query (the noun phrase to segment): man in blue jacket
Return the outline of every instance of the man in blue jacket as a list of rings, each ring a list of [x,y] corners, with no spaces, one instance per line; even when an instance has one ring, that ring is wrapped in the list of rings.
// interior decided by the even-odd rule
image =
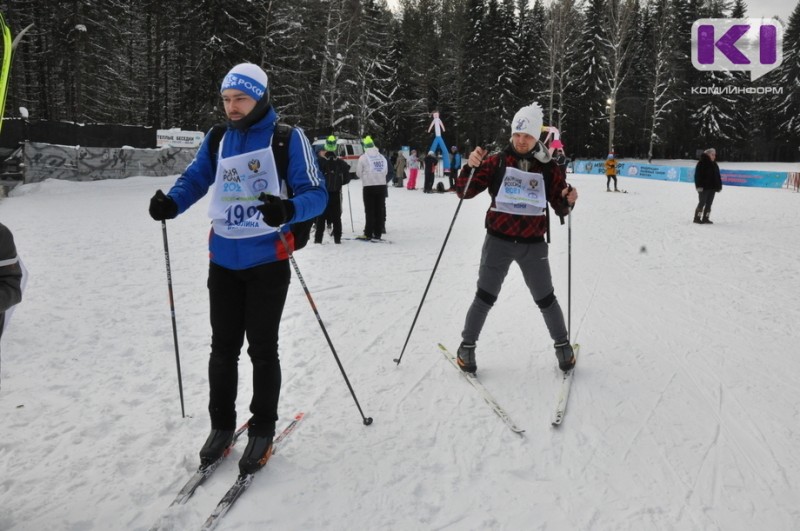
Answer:
[[[248,424],[248,444],[239,464],[241,474],[253,473],[264,465],[271,454],[281,383],[281,372],[278,351],[278,332],[290,280],[289,252],[295,247],[290,224],[316,217],[324,211],[327,201],[326,186],[310,144],[301,129],[292,129],[288,147],[288,166],[279,172],[272,143],[278,117],[269,100],[267,74],[259,67],[248,62],[233,67],[222,82],[220,92],[227,119],[227,128],[214,153],[211,135],[207,135],[196,156],[166,195],[159,189],[150,202],[149,214],[156,220],[173,219],[198,201],[211,188],[209,215],[212,221],[209,242],[210,259],[208,283],[212,334],[209,370],[211,432],[200,453],[202,467],[209,466],[221,457],[231,442],[237,423],[235,406],[238,382],[238,360],[245,335],[248,341],[248,352],[253,365],[253,395],[250,405],[251,417]],[[294,194],[289,199],[287,184]]]

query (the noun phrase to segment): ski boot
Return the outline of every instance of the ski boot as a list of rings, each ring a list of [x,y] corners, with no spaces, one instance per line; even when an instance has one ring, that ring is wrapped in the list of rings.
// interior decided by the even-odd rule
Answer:
[[[462,342],[457,351],[457,364],[462,371],[473,374],[476,372],[477,368],[475,358],[476,344],[469,344]]]
[[[565,372],[571,370],[574,366],[576,362],[573,349],[568,341],[564,341],[555,343],[555,353],[558,360],[560,369]]]
[[[226,430],[212,429],[210,434],[207,439],[200,452],[201,468],[205,468],[219,459],[223,456],[233,440],[234,430]]]

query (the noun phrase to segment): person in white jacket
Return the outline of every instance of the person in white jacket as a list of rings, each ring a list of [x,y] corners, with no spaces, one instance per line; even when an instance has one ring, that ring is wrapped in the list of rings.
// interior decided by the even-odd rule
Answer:
[[[364,207],[365,211],[365,225],[364,234],[356,239],[380,241],[382,235],[385,231],[385,201],[387,189],[386,178],[388,167],[388,161],[379,152],[370,136],[366,136],[362,141],[365,151],[359,158],[355,173],[362,182]]]

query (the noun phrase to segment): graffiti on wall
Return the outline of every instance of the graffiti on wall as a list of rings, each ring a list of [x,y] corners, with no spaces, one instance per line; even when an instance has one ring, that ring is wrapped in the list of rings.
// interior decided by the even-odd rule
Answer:
[[[24,149],[24,183],[40,182],[47,179],[55,179],[83,181],[124,178],[134,176],[162,176],[180,174],[193,159],[196,152],[195,148],[168,148],[156,149],[76,147],[42,143],[27,142]]]

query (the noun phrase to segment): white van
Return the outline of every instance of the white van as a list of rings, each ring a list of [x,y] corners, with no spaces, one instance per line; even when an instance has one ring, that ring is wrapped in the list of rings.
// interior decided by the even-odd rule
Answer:
[[[337,136],[337,156],[347,162],[350,167],[351,178],[355,178],[356,166],[359,158],[364,152],[363,145],[359,139],[342,138]],[[322,137],[314,140],[311,147],[316,155],[325,145],[327,137]]]

